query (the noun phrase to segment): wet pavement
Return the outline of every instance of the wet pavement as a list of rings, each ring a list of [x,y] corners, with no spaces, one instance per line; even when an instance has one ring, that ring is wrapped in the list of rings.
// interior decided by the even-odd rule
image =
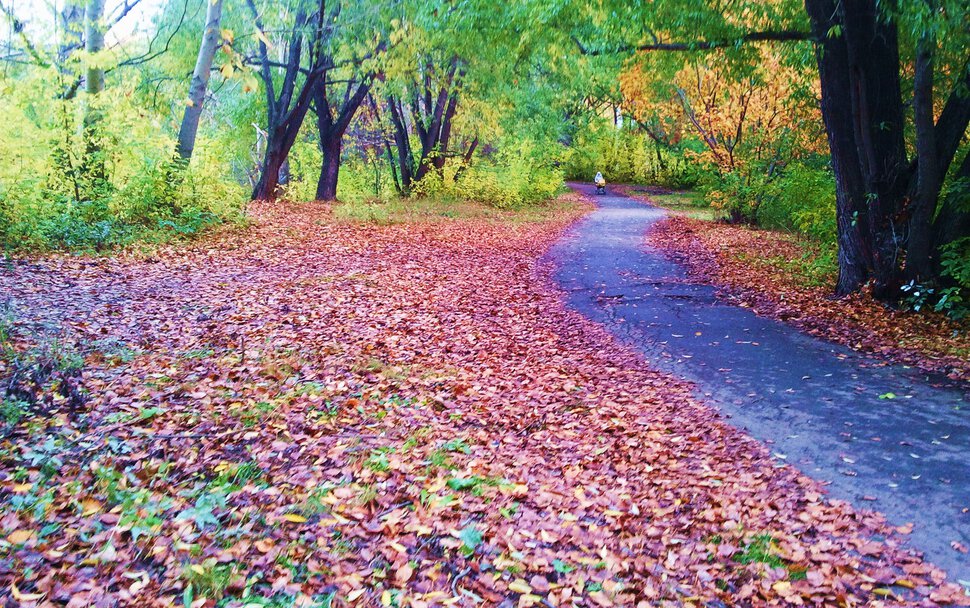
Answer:
[[[967,386],[951,385],[913,369],[887,363],[802,333],[794,328],[718,299],[715,288],[688,279],[686,269],[646,244],[644,236],[667,212],[632,199],[610,193],[594,197],[600,208],[577,224],[548,254],[556,268],[555,277],[572,307],[607,327],[616,337],[639,350],[654,367],[695,383],[697,395],[723,412],[730,422],[768,445],[776,457],[827,484],[831,497],[849,500],[857,508],[881,511],[893,525],[914,523],[909,545],[970,588],[970,556],[952,547],[953,541],[970,548],[970,394]],[[584,193],[593,195],[593,186],[577,185]]]

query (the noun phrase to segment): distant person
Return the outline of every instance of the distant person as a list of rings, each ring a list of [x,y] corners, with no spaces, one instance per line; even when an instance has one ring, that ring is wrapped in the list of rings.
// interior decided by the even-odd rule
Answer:
[[[605,194],[606,181],[601,172],[597,172],[595,177],[594,182],[596,186],[596,190],[597,194]]]

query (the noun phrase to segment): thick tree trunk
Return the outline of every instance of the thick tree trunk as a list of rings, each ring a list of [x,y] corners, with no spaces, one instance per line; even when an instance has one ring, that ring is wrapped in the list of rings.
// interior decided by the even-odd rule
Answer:
[[[206,22],[189,90],[188,101],[178,135],[177,154],[184,162],[190,160],[193,152],[209,78],[215,54],[221,39],[220,28],[222,12],[222,0],[207,0],[207,9]]]
[[[362,82],[348,84],[338,111],[335,115],[327,95],[327,83],[323,81],[319,82],[314,91],[314,101],[322,159],[322,164],[315,198],[319,201],[330,201],[336,199],[342,143],[343,137],[357,111],[367,97],[370,89],[370,79],[366,79]]]
[[[897,223],[904,201],[907,165],[904,137],[905,127],[899,73],[898,39],[895,23],[884,20],[875,0],[859,0],[841,3],[839,9],[843,14],[843,32],[848,50],[855,135],[869,207],[869,237],[872,244],[873,294],[877,299],[891,300],[898,295],[905,228]]]
[[[933,245],[933,218],[943,178],[938,171],[937,150],[933,110],[933,68],[936,40],[926,34],[919,42],[915,66],[913,106],[916,139],[917,167],[916,192],[912,194],[909,239],[907,244],[906,277],[912,281],[921,282],[928,280],[934,274]]]
[[[840,273],[837,291],[841,294],[856,291],[870,279],[873,284],[873,295],[880,299],[892,299],[897,295],[901,277],[905,227],[899,223],[908,181],[908,170],[903,136],[905,127],[899,75],[898,39],[895,24],[882,18],[874,0],[839,2],[835,0],[806,0],[806,8],[812,23],[822,90],[822,113],[828,135],[837,187],[837,203]]]
[[[284,152],[281,148],[281,143],[278,139],[275,141],[268,139],[259,179],[252,193],[252,200],[274,200],[279,184],[280,169],[289,151]]]
[[[847,101],[850,96],[850,85],[848,55],[844,36],[829,36],[830,31],[841,24],[836,21],[836,0],[806,0],[806,7],[812,21],[813,35],[817,41],[816,52],[821,88],[821,109],[831,152],[831,161],[836,183],[837,228],[839,271],[836,293],[841,296],[857,291],[869,280],[871,272],[871,253],[863,227],[868,225],[868,209],[865,203],[865,193],[853,128],[852,107]]]

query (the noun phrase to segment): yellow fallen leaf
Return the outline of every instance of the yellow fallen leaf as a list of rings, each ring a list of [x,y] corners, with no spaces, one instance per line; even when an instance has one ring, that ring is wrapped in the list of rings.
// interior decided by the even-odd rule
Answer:
[[[288,513],[284,515],[283,514],[282,519],[294,523],[304,523],[308,521],[306,517],[296,514],[292,513]]]
[[[522,594],[529,594],[533,591],[531,587],[524,579],[517,579],[508,585],[510,591]]]
[[[890,589],[886,588],[877,588],[873,590],[873,594],[880,596],[887,597],[895,597],[895,595]]]
[[[381,594],[380,601],[383,606],[390,606],[393,599],[390,590],[386,590]]]
[[[356,601],[358,599],[365,593],[366,589],[362,588],[350,592],[347,596],[347,601],[350,602]]]
[[[20,529],[8,534],[7,540],[12,544],[19,545],[27,542],[34,538],[35,534],[34,530],[28,530]]]
[[[41,599],[46,595],[43,593],[22,593],[17,587],[15,583],[11,583],[11,592],[14,599],[21,602],[36,601]]]
[[[788,581],[778,581],[771,586],[776,592],[780,594],[784,594],[791,590],[791,583]]]
[[[198,564],[193,564],[190,566],[190,570],[200,575],[204,575],[205,573],[205,568],[202,566]]]
[[[82,505],[83,509],[82,516],[86,517],[94,514],[100,511],[102,507],[101,503],[94,499],[89,498],[82,501]]]
[[[24,493],[30,491],[33,487],[33,483],[20,483],[13,486],[13,492],[18,493]]]

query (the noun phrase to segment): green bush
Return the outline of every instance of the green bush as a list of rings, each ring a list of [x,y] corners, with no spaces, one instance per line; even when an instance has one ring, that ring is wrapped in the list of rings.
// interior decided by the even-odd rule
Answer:
[[[668,148],[658,144],[642,133],[616,128],[611,124],[598,122],[576,137],[564,166],[565,179],[590,182],[598,171],[602,171],[608,182],[663,186],[674,189],[685,189],[695,187],[699,177],[698,167],[695,163],[684,157],[682,148]]]
[[[563,173],[548,160],[544,162],[541,156],[528,141],[513,148],[509,148],[490,159],[479,159],[467,166],[448,164],[442,172],[431,171],[419,182],[414,185],[414,195],[420,197],[447,197],[478,202],[501,209],[510,209],[537,204],[555,197],[563,188]]]
[[[836,240],[837,227],[834,177],[829,170],[814,168],[797,163],[787,168],[771,189],[758,208],[756,216],[757,223],[763,227],[797,231],[819,242],[834,244]]]
[[[0,99],[0,119],[10,127],[0,134],[0,247],[7,249],[103,249],[129,242],[134,239],[194,234],[210,225],[240,216],[245,200],[245,190],[228,175],[230,160],[224,157],[225,147],[200,138],[191,165],[184,167],[174,162],[174,142],[169,129],[147,115],[122,88],[110,88],[92,99],[60,100],[46,94],[32,94],[36,87],[28,86],[26,94]],[[94,128],[81,128],[83,112],[92,111],[100,117]]]

